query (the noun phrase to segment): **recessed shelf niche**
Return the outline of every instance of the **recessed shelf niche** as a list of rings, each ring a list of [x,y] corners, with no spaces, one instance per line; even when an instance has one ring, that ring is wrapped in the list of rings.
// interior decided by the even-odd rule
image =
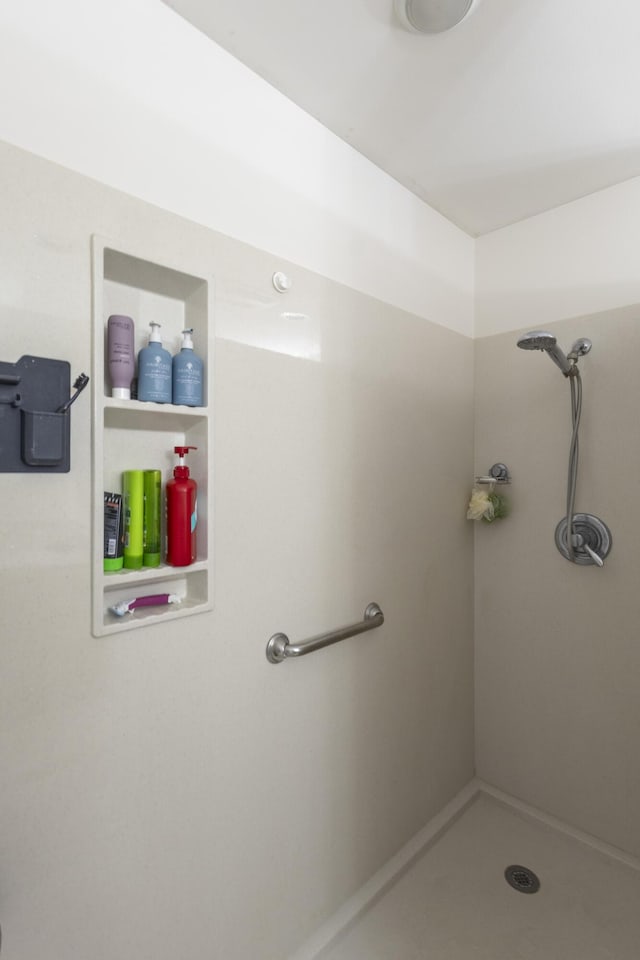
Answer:
[[[211,610],[213,605],[213,565],[211,532],[213,421],[211,406],[213,358],[213,278],[190,274],[183,263],[159,263],[144,251],[124,249],[103,237],[92,237],[94,357],[93,506],[92,569],[93,591],[92,633],[100,636]],[[105,573],[103,569],[103,493],[122,491],[122,471],[129,469],[161,469],[163,491],[177,461],[173,449],[177,445],[198,447],[189,454],[188,465],[198,487],[197,562],[187,567],[162,566]],[[135,320],[135,354],[147,344],[150,320],[160,322],[163,345],[173,355],[180,350],[182,329],[192,326],[195,349],[204,362],[204,407],[192,407],[112,399],[106,355],[107,318],[111,314],[126,314]],[[120,618],[109,609],[120,601],[148,594],[177,594],[183,599],[179,604],[142,608]],[[163,515],[162,544],[166,541]]]

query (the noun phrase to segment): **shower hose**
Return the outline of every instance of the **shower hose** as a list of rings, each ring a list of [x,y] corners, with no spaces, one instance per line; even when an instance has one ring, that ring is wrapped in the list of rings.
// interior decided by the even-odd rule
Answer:
[[[579,454],[579,441],[578,437],[582,406],[582,386],[580,373],[576,364],[574,363],[569,377],[571,392],[571,403],[572,433],[570,446],[569,459],[566,506],[567,516],[567,541],[568,557],[571,562],[575,562],[573,535],[573,522]]]

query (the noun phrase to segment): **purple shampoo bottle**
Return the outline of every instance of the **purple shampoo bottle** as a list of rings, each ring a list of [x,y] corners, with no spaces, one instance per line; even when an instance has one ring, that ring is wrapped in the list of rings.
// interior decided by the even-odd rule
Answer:
[[[120,315],[112,315],[108,317],[107,331],[107,348],[108,366],[112,389],[112,397],[120,399],[130,399],[131,383],[135,374],[134,323],[131,317]]]

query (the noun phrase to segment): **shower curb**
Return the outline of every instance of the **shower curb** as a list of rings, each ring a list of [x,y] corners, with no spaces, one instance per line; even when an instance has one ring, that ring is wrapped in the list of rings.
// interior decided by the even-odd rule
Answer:
[[[388,861],[313,934],[288,960],[320,960],[325,950],[333,945],[338,937],[357,921],[364,912],[395,883],[400,876],[455,822],[474,801],[482,790],[480,781],[474,778],[406,844]]]

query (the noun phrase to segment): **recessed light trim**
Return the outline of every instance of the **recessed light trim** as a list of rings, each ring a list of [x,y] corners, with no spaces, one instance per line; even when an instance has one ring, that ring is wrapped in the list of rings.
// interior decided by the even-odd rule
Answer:
[[[397,17],[404,28],[414,33],[435,34],[445,32],[463,21],[477,4],[479,0],[394,0],[394,6]]]

